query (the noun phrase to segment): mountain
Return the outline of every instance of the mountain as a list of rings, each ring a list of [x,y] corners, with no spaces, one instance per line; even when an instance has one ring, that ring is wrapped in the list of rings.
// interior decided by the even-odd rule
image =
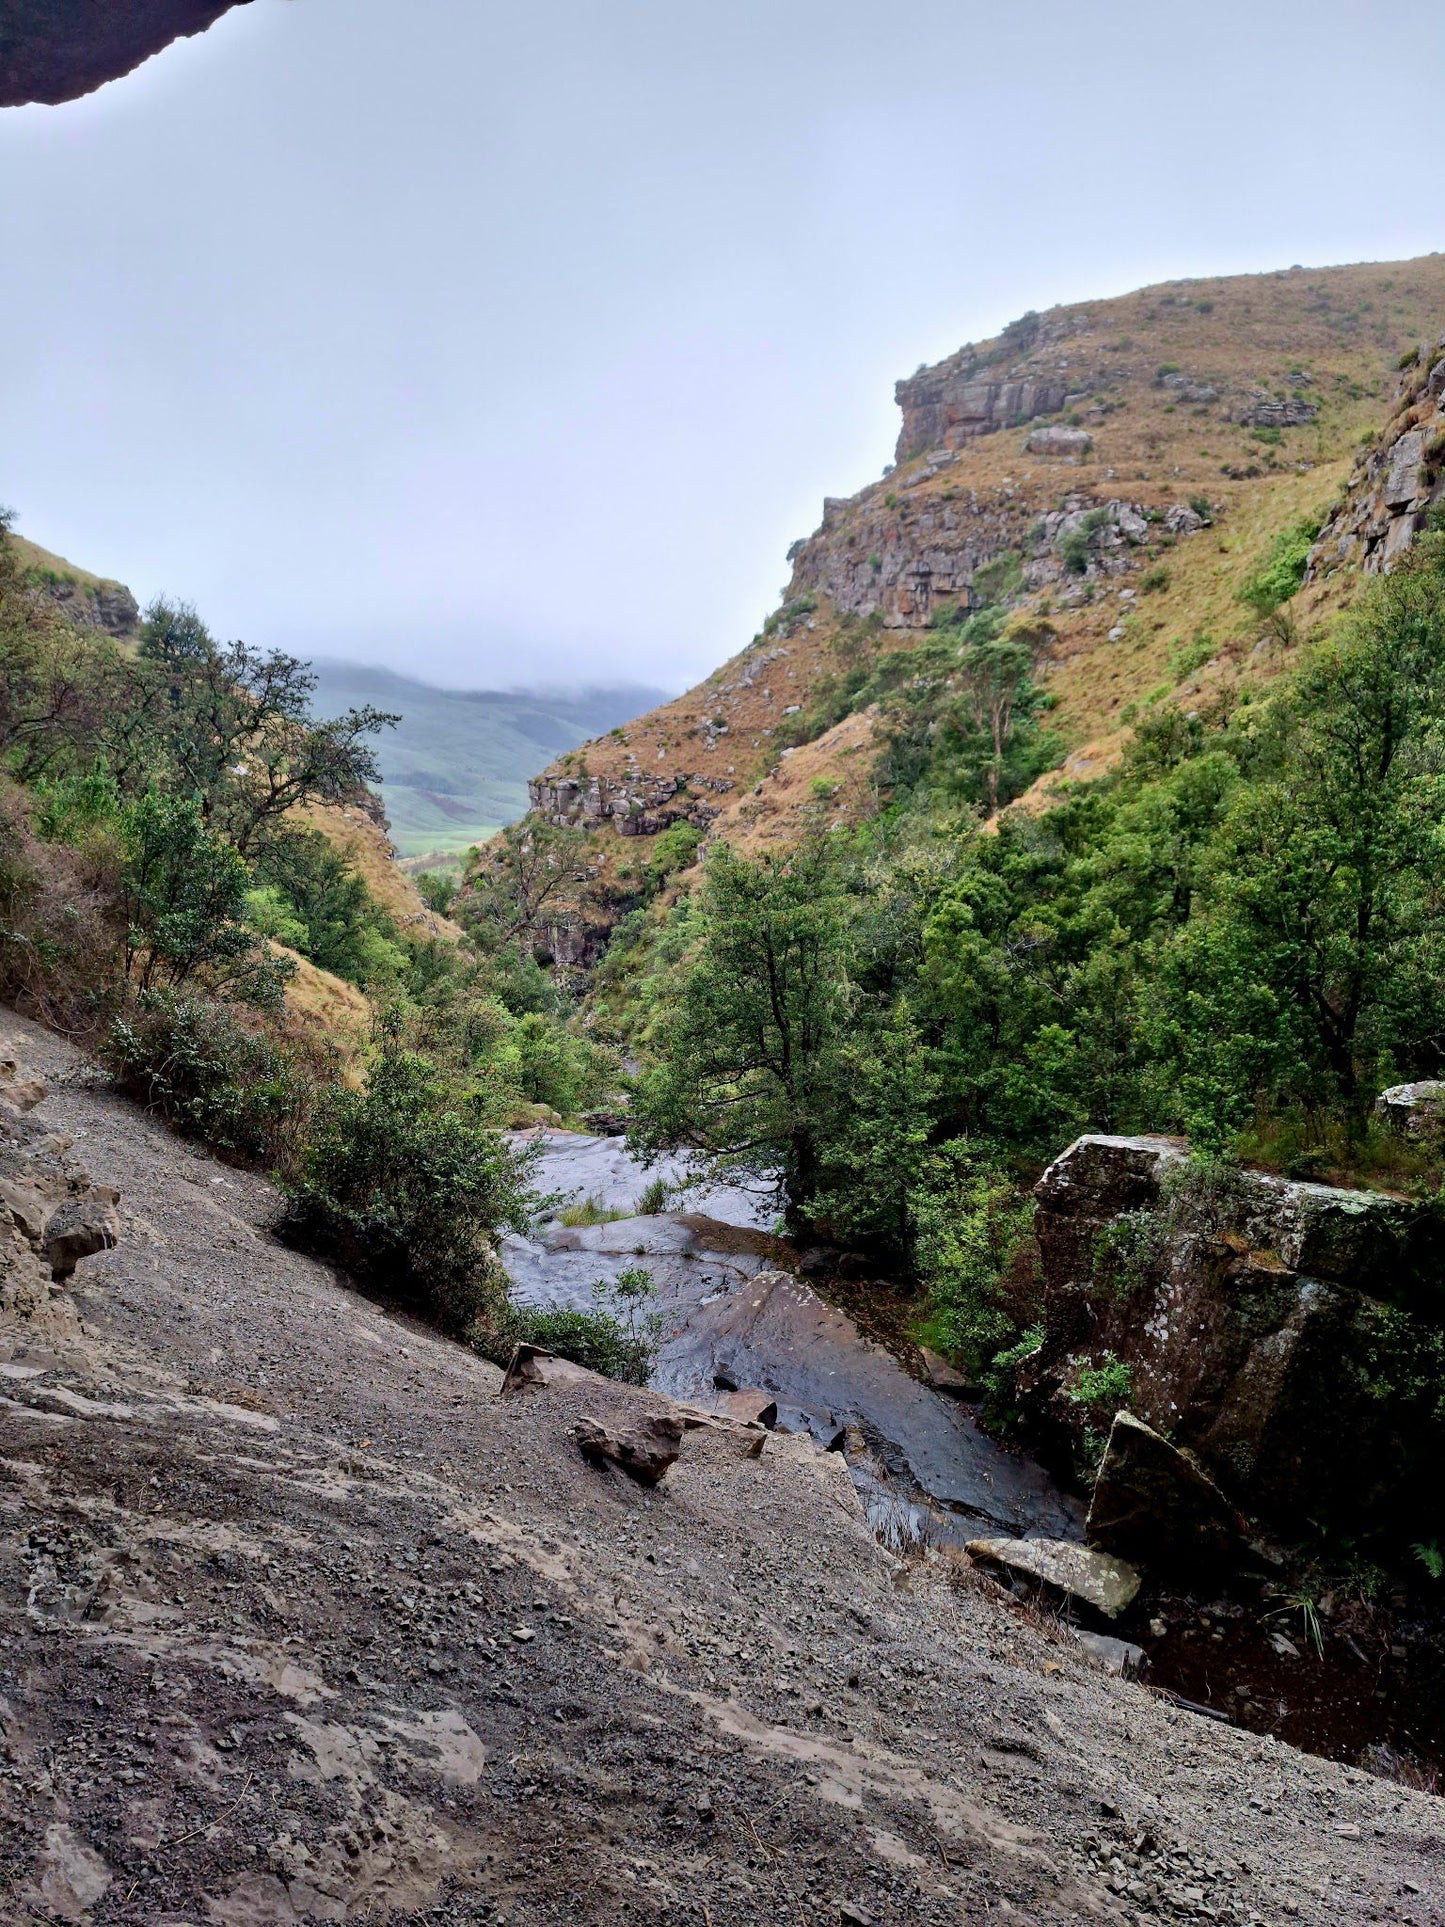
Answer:
[[[585,688],[570,693],[461,691],[438,688],[386,669],[324,658],[314,664],[318,679],[315,708],[328,716],[365,702],[402,715],[402,722],[379,740],[383,798],[394,843],[403,856],[466,849],[526,812],[528,777],[561,753],[656,706],[662,692],[637,685]]]
[[[533,805],[550,818],[645,838],[681,817],[748,848],[790,839],[824,800],[834,821],[870,815],[880,804],[878,715],[867,693],[884,658],[916,647],[936,624],[1000,599],[1034,621],[1040,650],[1034,673],[1049,693],[1060,768],[1039,791],[1116,762],[1137,713],[1156,702],[1274,673],[1291,653],[1240,602],[1240,589],[1283,529],[1320,522],[1348,489],[1354,456],[1375,440],[1423,341],[1437,339],[1445,312],[1445,256],[1178,282],[1020,317],[994,340],[973,345],[897,384],[902,421],[895,465],[854,497],[826,499],[819,527],[789,550],[793,579],[763,631],[705,681],[626,727],[558,757],[533,785]],[[1359,572],[1343,569],[1307,588],[1300,604],[1306,625],[1348,597]],[[639,846],[607,832],[593,838],[602,885],[635,868]]]

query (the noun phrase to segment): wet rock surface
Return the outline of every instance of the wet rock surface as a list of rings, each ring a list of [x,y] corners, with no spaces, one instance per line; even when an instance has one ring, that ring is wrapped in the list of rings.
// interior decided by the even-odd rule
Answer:
[[[278,1202],[266,1184],[187,1149],[102,1090],[58,1084],[39,1112],[122,1197],[120,1243],[87,1258],[40,1317],[0,1313],[0,1912],[21,1927],[70,1918],[105,1927],[249,1927],[305,1921],[641,1923],[880,1922],[1299,1920],[1430,1922],[1442,1905],[1436,1802],[1157,1703],[1027,1622],[959,1559],[895,1560],[873,1542],[839,1456],[777,1433],[750,1459],[735,1425],[698,1426],[655,1494],[584,1464],[569,1434],[582,1415],[625,1428],[664,1403],[621,1386],[559,1382],[501,1400],[496,1368],[361,1299],[268,1235]],[[77,1068],[65,1047],[10,1019],[11,1048],[55,1074]]]

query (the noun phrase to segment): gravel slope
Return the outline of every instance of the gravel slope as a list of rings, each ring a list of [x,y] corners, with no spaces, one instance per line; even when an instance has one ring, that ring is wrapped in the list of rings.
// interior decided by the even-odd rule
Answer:
[[[36,1319],[0,1318],[0,1920],[238,1926],[329,1920],[831,1927],[834,1922],[1445,1922],[1445,1856],[1438,1801],[1193,1718],[1100,1673],[958,1559],[902,1564],[874,1545],[837,1456],[773,1435],[757,1460],[728,1429],[694,1430],[657,1495],[587,1466],[568,1435],[580,1414],[622,1419],[661,1401],[598,1381],[499,1398],[495,1369],[368,1304],[269,1237],[270,1188],[184,1147],[88,1080],[67,1047],[5,1014],[0,1047],[61,1081],[38,1114],[71,1133],[91,1176],[121,1188],[122,1244],[81,1264],[70,1296]]]

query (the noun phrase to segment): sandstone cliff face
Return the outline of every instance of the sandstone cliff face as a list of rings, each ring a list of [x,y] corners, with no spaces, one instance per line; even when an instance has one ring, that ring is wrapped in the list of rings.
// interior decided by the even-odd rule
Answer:
[[[248,0],[101,0],[8,0],[0,26],[0,108],[31,103],[56,104],[75,99],[127,73],[177,38],[202,32],[230,8]]]
[[[1307,580],[1317,581],[1346,566],[1370,573],[1387,572],[1408,548],[1424,522],[1426,513],[1445,490],[1445,335],[1429,346],[1422,343],[1410,365],[1402,373],[1393,416],[1381,437],[1357,459],[1344,496],[1329,517],[1310,556]]]
[[[1047,1305],[1044,1345],[1028,1370],[1032,1391],[1059,1424],[1077,1431],[1087,1408],[1077,1400],[1081,1372],[1115,1359],[1128,1370],[1130,1409],[1176,1444],[1193,1449],[1236,1503],[1288,1530],[1326,1519],[1355,1531],[1392,1522],[1419,1535],[1441,1507],[1434,1474],[1443,1441],[1433,1393],[1445,1336],[1445,1231],[1431,1210],[1382,1194],[1291,1182],[1248,1171],[1224,1181],[1201,1172],[1178,1139],[1085,1136],[1054,1162],[1039,1182],[1037,1221]]]

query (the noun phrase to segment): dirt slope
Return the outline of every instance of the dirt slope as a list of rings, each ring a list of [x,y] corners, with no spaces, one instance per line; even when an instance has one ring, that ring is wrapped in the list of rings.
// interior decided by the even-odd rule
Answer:
[[[121,1188],[121,1244],[81,1265],[70,1298],[0,1331],[0,1919],[241,1927],[333,1919],[817,1927],[838,1922],[1445,1921],[1445,1880],[1436,1801],[1185,1715],[1093,1670],[974,1574],[940,1563],[901,1565],[871,1542],[836,1457],[775,1437],[755,1462],[726,1431],[696,1432],[656,1497],[585,1467],[567,1430],[583,1410],[607,1418],[651,1401],[604,1382],[501,1401],[493,1368],[367,1304],[269,1238],[270,1189],[183,1147],[86,1079],[68,1048],[7,1016],[0,1045],[65,1081],[35,1114],[70,1132],[92,1175]]]

